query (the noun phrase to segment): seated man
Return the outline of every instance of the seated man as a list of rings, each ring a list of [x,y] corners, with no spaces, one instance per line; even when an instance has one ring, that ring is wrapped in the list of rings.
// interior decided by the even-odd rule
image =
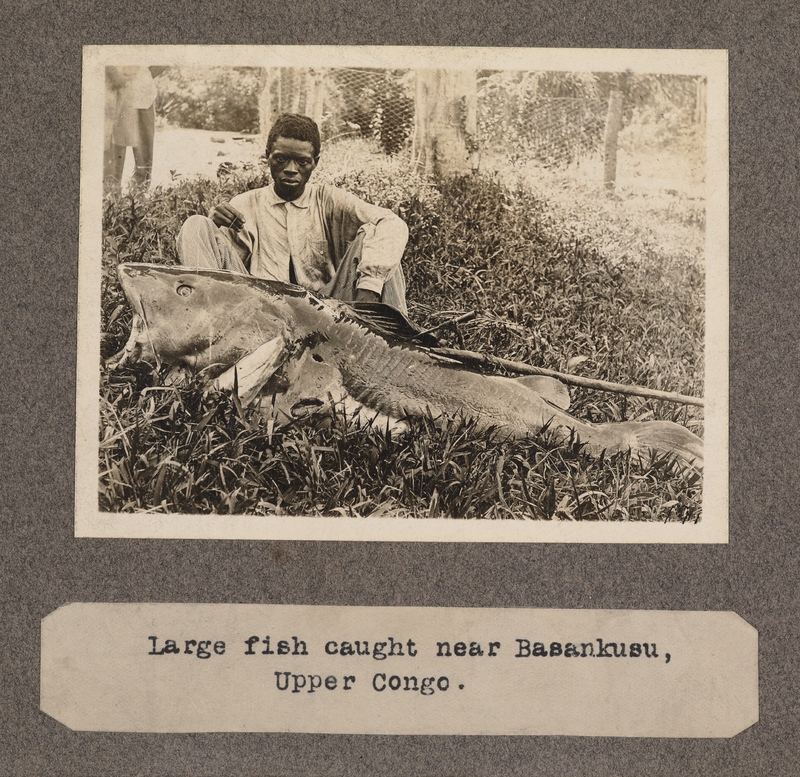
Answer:
[[[309,179],[319,160],[320,138],[318,127],[310,118],[295,114],[281,114],[269,132],[266,151],[273,181],[271,186],[248,191],[214,208],[208,217],[192,216],[184,223],[178,236],[177,246],[180,262],[186,266],[218,268],[301,285],[311,290],[348,302],[384,302],[406,313],[405,283],[400,264],[408,236],[406,224],[392,211],[372,205],[335,186],[308,184]]]

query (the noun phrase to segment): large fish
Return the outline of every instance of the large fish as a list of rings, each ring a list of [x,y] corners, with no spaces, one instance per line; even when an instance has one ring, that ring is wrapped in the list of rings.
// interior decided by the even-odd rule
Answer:
[[[523,438],[548,427],[561,443],[578,438],[592,456],[630,451],[635,455],[674,454],[697,467],[702,467],[703,441],[681,425],[668,421],[616,422],[593,424],[567,414],[568,394],[562,385],[548,378],[513,378],[483,375],[429,349],[405,342],[372,325],[350,306],[337,300],[323,299],[297,286],[222,271],[140,264],[122,264],[117,273],[134,313],[132,333],[124,349],[108,362],[112,368],[138,359],[204,374],[219,387],[235,387],[244,402],[259,398],[267,412],[279,420],[337,407],[361,422],[402,425],[406,418],[421,416],[474,419],[478,429],[494,428],[500,437]]]

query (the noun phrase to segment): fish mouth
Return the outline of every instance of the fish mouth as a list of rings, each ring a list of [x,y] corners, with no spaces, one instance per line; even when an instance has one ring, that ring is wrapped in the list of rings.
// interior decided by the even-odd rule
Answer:
[[[145,290],[141,288],[147,278],[153,279],[152,266],[146,264],[126,263],[118,266],[117,275],[123,291],[132,308],[133,314],[130,337],[122,351],[109,359],[106,365],[112,369],[142,361],[154,362],[159,367],[161,360],[151,337],[148,318],[144,303]]]
[[[117,275],[124,294],[133,308],[134,312],[144,319],[145,317],[144,311],[142,305],[142,298],[134,279],[138,278],[147,273],[147,271],[135,266],[128,264],[121,264],[117,270]]]
[[[144,322],[143,318],[134,312],[129,339],[121,350],[104,361],[105,368],[110,372],[139,362],[142,356],[143,349],[141,340],[141,336],[144,326]]]

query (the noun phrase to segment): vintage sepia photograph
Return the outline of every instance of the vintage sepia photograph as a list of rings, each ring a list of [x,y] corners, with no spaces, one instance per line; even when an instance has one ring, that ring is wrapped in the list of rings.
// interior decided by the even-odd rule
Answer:
[[[97,47],[84,51],[76,517],[77,536],[110,536],[522,542],[726,542],[727,532],[727,66],[725,52],[317,47]]]

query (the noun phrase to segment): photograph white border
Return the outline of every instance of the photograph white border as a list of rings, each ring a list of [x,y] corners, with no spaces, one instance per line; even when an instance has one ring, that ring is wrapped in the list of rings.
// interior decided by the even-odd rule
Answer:
[[[727,543],[728,535],[728,52],[719,50],[547,49],[422,47],[252,46],[85,46],[84,51],[81,137],[80,228],[78,307],[75,537],[359,541],[625,543]],[[98,510],[99,359],[101,326],[101,223],[105,65],[337,67],[408,68],[411,62],[415,68],[624,72],[700,75],[707,77],[706,260],[706,300],[703,513],[700,523],[504,521],[230,515],[180,515],[153,513],[103,513]]]

